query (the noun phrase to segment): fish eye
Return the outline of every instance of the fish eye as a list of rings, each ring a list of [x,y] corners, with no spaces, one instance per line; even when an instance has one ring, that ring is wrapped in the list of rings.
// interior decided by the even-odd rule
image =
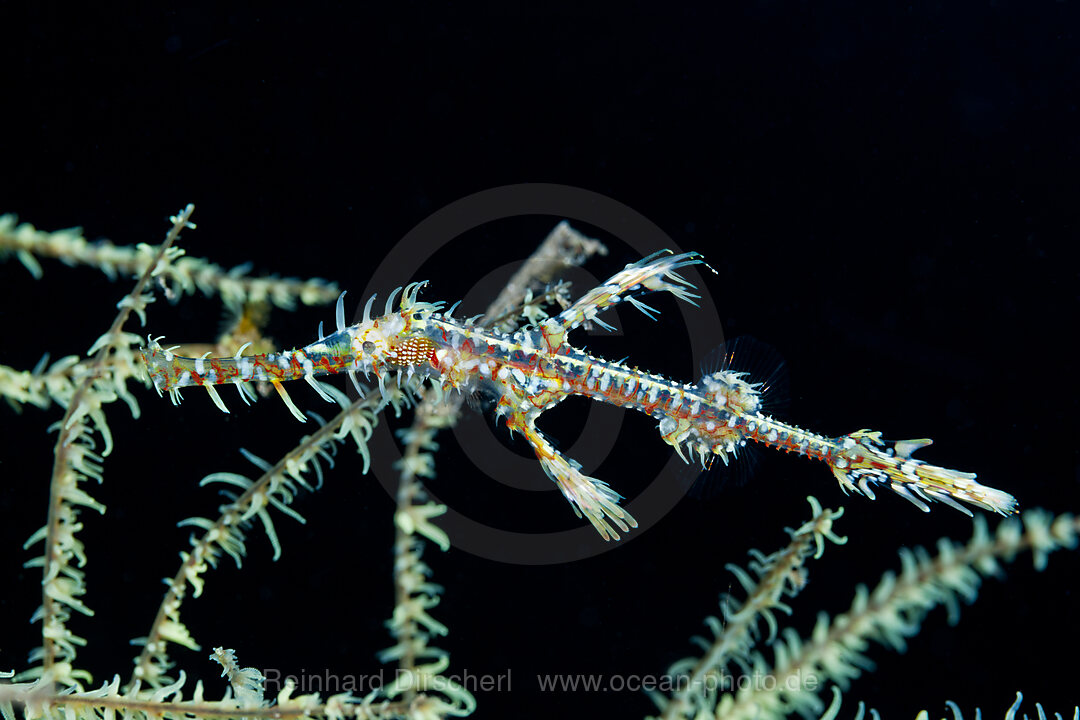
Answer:
[[[365,353],[369,354],[373,354],[375,348],[375,344],[370,341],[364,341],[362,344],[362,349]]]

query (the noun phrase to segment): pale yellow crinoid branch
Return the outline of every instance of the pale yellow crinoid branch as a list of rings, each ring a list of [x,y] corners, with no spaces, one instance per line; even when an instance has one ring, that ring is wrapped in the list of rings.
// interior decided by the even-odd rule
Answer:
[[[406,677],[427,672],[447,687],[453,687],[449,680],[440,675],[448,662],[448,652],[430,645],[431,635],[447,635],[447,627],[434,619],[428,612],[438,604],[441,587],[430,581],[431,569],[421,559],[424,548],[421,536],[445,551],[450,547],[450,538],[432,520],[446,512],[446,507],[428,500],[421,479],[434,476],[437,432],[454,424],[460,412],[461,396],[444,393],[438,385],[421,388],[412,425],[400,433],[405,445],[399,467],[399,484],[396,499],[394,555],[395,610],[388,624],[396,644],[378,654],[382,662],[397,661],[399,671]],[[549,283],[569,266],[579,264],[594,254],[607,254],[602,244],[575,231],[565,222],[561,222],[514,274],[496,299],[489,305],[480,321],[481,326],[496,326],[512,331],[524,313],[536,322],[542,313],[532,291]],[[416,701],[418,683],[402,684],[401,697],[407,701]],[[459,701],[467,705],[473,698],[464,688],[457,688]],[[562,284],[554,290],[542,293],[559,299],[567,284]]]
[[[39,230],[29,223],[19,223],[13,214],[0,215],[0,254],[13,253],[35,278],[41,278],[44,272],[37,258],[54,258],[71,265],[85,265],[96,268],[112,279],[118,276],[139,277],[146,269],[150,258],[158,249],[150,246],[118,246],[107,240],[88,241],[77,228],[48,232]],[[306,305],[330,304],[339,296],[340,290],[335,283],[316,278],[304,280],[272,277],[253,277],[248,274],[249,267],[243,266],[227,270],[204,258],[182,257],[155,272],[161,281],[186,293],[192,293],[197,289],[206,294],[220,294],[227,305],[238,306],[246,302],[269,301],[279,307],[291,309],[298,300]]]
[[[168,642],[194,649],[200,648],[180,618],[180,607],[190,585],[196,598],[201,595],[204,585],[204,575],[225,553],[239,565],[246,552],[244,525],[254,516],[260,519],[274,548],[276,560],[280,555],[280,546],[268,509],[274,508],[302,522],[303,518],[290,508],[298,487],[314,491],[306,476],[317,475],[321,483],[320,457],[326,458],[336,443],[350,435],[364,461],[364,472],[369,468],[370,458],[367,444],[376,421],[373,409],[382,401],[373,395],[351,402],[336,388],[327,385],[322,391],[329,393],[342,410],[271,465],[249,456],[265,472],[254,480],[231,473],[215,473],[204,478],[201,484],[223,481],[244,489],[236,499],[224,506],[216,519],[191,518],[180,523],[203,529],[202,535],[192,538],[190,550],[181,552],[181,565],[171,580],[147,636],[134,641],[144,647],[136,659],[132,679],[153,687],[159,687],[174,680],[165,674],[170,666]],[[389,391],[398,393],[396,386],[391,386]]]
[[[749,656],[754,673],[771,676],[771,683],[749,683],[738,690],[698,698],[708,712],[724,718],[782,718],[793,712],[818,716],[825,707],[818,695],[829,681],[843,689],[868,666],[864,653],[869,639],[903,652],[907,638],[917,634],[928,611],[942,603],[950,610],[950,619],[955,622],[959,599],[974,601],[983,576],[1000,575],[1000,562],[1010,562],[1019,552],[1031,551],[1036,569],[1044,569],[1048,554],[1060,549],[1075,549],[1080,541],[1080,518],[1067,514],[1054,516],[1044,510],[1030,510],[1001,522],[994,534],[990,534],[984,517],[976,516],[974,535],[964,544],[942,539],[935,557],[920,548],[900,550],[902,565],[901,573],[886,572],[874,590],[858,585],[850,610],[830,618],[823,612],[809,637],[803,638],[790,629],[782,630],[773,646],[774,661],[771,665],[759,650]],[[813,678],[813,690],[806,685]]]
[[[112,438],[104,416],[103,405],[127,395],[126,378],[112,376],[104,372],[107,357],[114,348],[130,346],[132,336],[121,329],[133,311],[143,317],[146,305],[154,299],[145,290],[151,279],[180,253],[171,248],[183,228],[195,228],[189,219],[195,207],[190,204],[172,219],[172,227],[140,275],[133,290],[118,304],[119,311],[110,328],[87,353],[94,359],[90,371],[75,389],[59,428],[56,444],[46,524],[31,540],[44,540],[44,555],[30,563],[42,566],[42,604],[35,616],[42,621],[43,635],[42,647],[32,656],[42,664],[21,677],[47,676],[63,686],[81,687],[81,680],[88,680],[90,675],[73,667],[77,648],[86,643],[65,626],[72,610],[87,614],[93,614],[78,598],[86,593],[85,576],[80,567],[87,562],[82,544],[74,535],[82,527],[78,522],[78,506],[89,507],[104,513],[104,507],[92,499],[79,485],[90,478],[101,480],[101,462],[112,450]],[[103,439],[104,447],[98,455],[87,418]],[[137,414],[137,405],[132,399],[129,404]]]
[[[753,575],[737,565],[729,563],[726,567],[734,574],[748,596],[741,602],[729,593],[721,597],[721,618],[705,618],[714,638],[703,657],[682,659],[669,668],[668,675],[683,678],[680,686],[670,699],[657,694],[651,695],[662,711],[661,720],[698,717],[701,711],[708,708],[706,688],[719,685],[726,667],[734,658],[743,663],[749,662],[759,619],[764,619],[768,629],[767,642],[772,642],[777,635],[778,627],[775,611],[791,615],[791,609],[781,598],[796,596],[807,582],[806,560],[820,559],[824,552],[826,539],[841,546],[848,540],[833,533],[832,524],[843,515],[844,509],[823,509],[815,497],[808,496],[813,515],[796,530],[786,529],[792,539],[786,547],[767,556],[752,550],[749,568]]]

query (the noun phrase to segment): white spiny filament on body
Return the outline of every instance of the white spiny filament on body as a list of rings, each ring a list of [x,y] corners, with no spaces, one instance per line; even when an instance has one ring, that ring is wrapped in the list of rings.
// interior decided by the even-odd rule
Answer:
[[[698,297],[677,269],[703,262],[697,253],[658,253],[628,266],[555,317],[512,333],[499,333],[442,311],[442,304],[417,301],[422,282],[405,287],[395,310],[393,292],[381,316],[371,317],[373,298],[367,302],[361,322],[346,326],[342,297],[336,309],[336,331],[303,348],[275,354],[213,358],[181,358],[152,340],[142,353],[156,389],[178,401],[181,387],[204,386],[218,407],[228,412],[213,385],[233,383],[247,402],[250,382],[271,382],[298,420],[305,420],[281,384],[287,380],[304,379],[327,399],[314,377],[347,372],[362,394],[356,374],[375,375],[385,398],[385,378],[396,371],[408,379],[416,375],[465,393],[482,392],[497,398],[496,413],[529,442],[547,475],[557,484],[578,515],[584,515],[604,539],[617,539],[637,523],[619,504],[621,496],[602,481],[582,474],[576,462],[561,455],[535,426],[539,415],[573,394],[647,413],[658,420],[661,436],[685,460],[699,460],[703,466],[718,456],[725,464],[748,440],[827,463],[845,492],[854,491],[873,499],[875,485],[885,485],[926,511],[928,501],[940,501],[970,514],[957,500],[1006,515],[1016,510],[1013,496],[977,483],[974,475],[927,464],[910,456],[930,440],[884,442],[877,433],[864,430],[835,438],[818,435],[762,414],[759,384],[745,382],[743,373],[722,370],[705,375],[696,384],[685,384],[587,354],[568,343],[567,334],[588,320],[610,328],[596,316],[624,299],[652,318],[656,312],[636,297],[648,292],[666,291],[691,304]]]

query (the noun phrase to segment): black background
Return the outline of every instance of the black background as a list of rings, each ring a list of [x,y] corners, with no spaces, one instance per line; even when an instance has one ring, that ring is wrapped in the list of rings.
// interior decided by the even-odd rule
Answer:
[[[5,13],[0,208],[47,230],[82,225],[88,237],[127,243],[159,241],[169,214],[194,201],[199,229],[185,234],[181,247],[229,267],[251,261],[256,272],[332,279],[351,295],[427,278],[429,299],[458,300],[485,275],[527,255],[559,217],[526,217],[493,222],[451,242],[413,277],[371,277],[400,237],[433,212],[475,191],[522,182],[560,183],[602,193],[649,217],[681,248],[703,251],[718,273],[703,278],[727,336],[750,335],[775,347],[787,362],[792,394],[784,418],[830,435],[870,426],[893,438],[934,437],[925,457],[1015,493],[1024,507],[1077,510],[1076,386],[1070,338],[1076,331],[1077,17],[1068,3],[887,4],[754,2],[709,9],[538,12],[501,4],[483,15],[436,14],[417,5],[393,19],[348,5],[271,9],[217,6],[76,10],[60,3]],[[598,558],[551,566],[508,566],[455,550],[428,558],[446,595],[433,614],[450,626],[451,672],[511,673],[512,693],[478,693],[481,717],[544,714],[643,716],[653,707],[641,692],[539,693],[537,673],[657,674],[696,649],[688,641],[733,581],[726,563],[744,564],[750,547],[770,553],[807,514],[806,493],[848,510],[836,529],[851,540],[814,563],[790,623],[805,635],[819,613],[846,610],[856,587],[898,566],[897,548],[968,537],[971,521],[941,505],[926,515],[885,491],[876,502],[842,496],[826,468],[762,451],[752,481],[685,500],[659,523]],[[184,616],[203,645],[236,647],[242,663],[296,673],[373,673],[392,605],[392,502],[348,451],[322,491],[297,503],[309,524],[277,520],[285,556],[275,564],[257,529],[243,571],[223,565]],[[248,471],[237,446],[274,460],[305,432],[275,400],[221,414],[201,393],[190,392],[181,409],[138,390],[143,417],[134,423],[120,404],[108,409],[117,444],[95,496],[110,506],[106,519],[86,516],[92,620],[72,621],[92,642],[79,658],[99,681],[129,669],[128,639],[144,633],[188,535],[175,521],[214,510],[219,500],[196,480],[214,470]],[[1024,556],[950,627],[936,609],[904,656],[872,646],[878,669],[855,682],[842,713],[851,717],[860,698],[896,718],[942,711],[945,698],[999,716],[1018,690],[1063,713],[1074,704],[1076,554],[1058,553],[1041,575]],[[10,257],[0,269],[0,363],[27,370],[44,354],[83,353],[108,324],[129,284],[48,260],[39,283]],[[44,433],[60,411],[0,408],[2,570],[0,668],[22,668],[37,631],[26,622],[40,600],[20,544],[43,522],[52,438]],[[558,494],[514,491],[479,473],[450,437],[433,489],[458,510],[488,525],[534,533],[577,526]],[[620,312],[618,335],[577,339],[598,351],[689,381],[698,375],[675,302],[658,298],[659,324]],[[615,451],[593,472],[632,498],[669,455],[649,419],[630,417]],[[220,302],[199,297],[153,306],[147,331],[178,341],[210,339],[222,320]],[[285,348],[310,343],[330,307],[273,313],[268,331]],[[543,426],[567,448],[581,430],[588,404],[569,402]],[[610,243],[613,252],[588,267],[600,279],[638,257],[621,239],[576,222]],[[218,689],[205,653],[176,652],[180,665]],[[302,384],[291,392],[300,407],[322,410],[321,401]]]

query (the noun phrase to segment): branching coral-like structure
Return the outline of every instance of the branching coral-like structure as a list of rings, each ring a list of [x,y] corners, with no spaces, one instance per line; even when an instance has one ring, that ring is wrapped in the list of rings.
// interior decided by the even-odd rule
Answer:
[[[0,253],[13,253],[36,278],[42,275],[41,257],[93,266],[110,275],[135,278],[111,326],[83,357],[71,356],[27,371],[0,366],[0,392],[13,408],[59,406],[46,522],[25,544],[42,549],[26,566],[41,570],[40,646],[30,654],[29,665],[0,679],[0,711],[4,718],[258,718],[439,718],[471,715],[477,706],[473,691],[453,675],[450,654],[432,643],[449,632],[436,610],[443,593],[423,557],[431,544],[446,552],[452,542],[437,520],[447,508],[429,498],[422,482],[434,476],[439,432],[456,425],[463,400],[407,377],[353,399],[328,384],[318,386],[337,411],[328,419],[312,414],[319,427],[274,459],[244,453],[259,474],[219,471],[202,478],[201,485],[223,485],[226,501],[210,517],[173,518],[194,531],[176,569],[166,577],[166,591],[125,682],[118,668],[111,680],[96,686],[81,661],[98,639],[75,631],[72,614],[91,615],[92,583],[84,569],[94,552],[81,539],[83,511],[106,512],[91,487],[109,477],[107,459],[116,445],[107,417],[118,399],[138,418],[141,394],[148,382],[136,350],[143,342],[130,317],[144,321],[157,294],[173,299],[196,290],[217,295],[243,319],[246,308],[265,301],[284,308],[333,301],[338,289],[329,282],[250,277],[246,268],[225,271],[211,262],[185,257],[180,234],[194,228],[190,205],[172,218],[172,226],[161,245],[129,247],[87,242],[77,231],[41,232],[8,216],[0,218]],[[309,692],[288,681],[269,697],[263,671],[240,665],[235,650],[217,646],[209,657],[222,667],[223,691],[210,691],[201,680],[193,684],[175,658],[177,647],[206,652],[182,614],[186,602],[204,595],[209,576],[225,555],[240,566],[253,524],[265,530],[277,558],[282,551],[274,521],[283,515],[304,522],[294,505],[298,495],[319,490],[340,446],[354,446],[369,470],[372,431],[387,413],[398,416],[409,407],[412,423],[398,432],[403,448],[395,499],[393,550],[393,609],[387,625],[393,642],[377,659],[395,666],[394,680],[365,692]],[[821,558],[829,544],[842,543],[841,508],[827,509],[810,497],[811,516],[789,533],[788,545],[770,554],[754,552],[747,569],[728,564],[743,591],[722,596],[719,617],[707,619],[711,637],[699,641],[704,654],[676,662],[666,675],[672,683],[652,693],[658,718],[762,718],[825,713],[829,686],[843,689],[866,668],[869,639],[901,651],[930,608],[944,604],[953,615],[960,599],[973,600],[982,576],[994,574],[1021,552],[1032,552],[1039,570],[1051,551],[1077,546],[1080,519],[1033,510],[1002,522],[992,534],[978,517],[973,538],[963,543],[941,540],[935,556],[920,549],[902,550],[900,574],[887,573],[873,590],[859,585],[850,609],[833,617],[822,615],[807,638],[781,626],[782,615],[791,614],[793,599],[809,580],[808,561]],[[568,304],[568,287],[558,281],[566,269],[605,251],[603,246],[560,224],[488,308],[478,324],[505,329],[544,318],[545,306]]]

